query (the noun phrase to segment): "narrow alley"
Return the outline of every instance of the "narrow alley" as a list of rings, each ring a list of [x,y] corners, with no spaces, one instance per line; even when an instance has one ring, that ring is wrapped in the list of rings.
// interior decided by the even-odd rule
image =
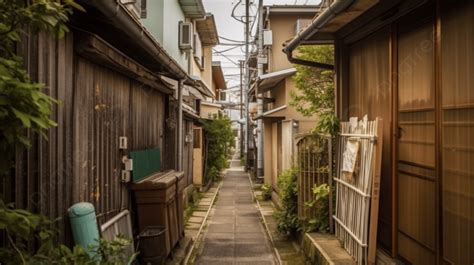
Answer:
[[[208,265],[217,264],[227,265],[228,264],[260,264],[264,265],[271,264],[276,264],[276,258],[274,255],[264,227],[263,227],[258,207],[254,199],[252,189],[248,175],[242,168],[237,160],[233,160],[230,168],[223,179],[218,195],[218,197],[213,207],[206,231],[203,232],[203,237],[196,264]],[[238,157],[237,154],[234,159]]]
[[[474,0],[81,0],[0,0],[0,265],[58,264],[135,265],[324,265],[474,265]]]

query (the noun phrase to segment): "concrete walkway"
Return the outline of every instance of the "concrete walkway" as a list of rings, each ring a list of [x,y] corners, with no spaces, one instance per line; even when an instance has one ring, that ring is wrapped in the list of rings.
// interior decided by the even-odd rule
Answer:
[[[212,211],[207,229],[204,236],[200,251],[196,260],[196,264],[209,265],[217,264],[222,265],[233,264],[233,265],[256,264],[264,265],[277,264],[273,253],[272,248],[262,224],[259,211],[254,199],[247,173],[242,170],[240,166],[240,161],[233,159],[231,169],[227,171],[226,175],[223,179],[223,183],[219,191],[217,200]]]

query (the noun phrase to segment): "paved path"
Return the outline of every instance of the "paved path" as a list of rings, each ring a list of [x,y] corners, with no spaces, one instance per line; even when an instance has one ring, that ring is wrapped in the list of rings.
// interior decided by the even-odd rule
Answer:
[[[260,214],[254,199],[249,180],[247,174],[241,170],[240,164],[233,160],[231,169],[227,171],[226,175],[223,180],[223,184],[219,191],[217,201],[212,211],[207,230],[204,235],[203,242],[196,263],[204,265],[231,265],[244,265],[248,264],[263,265],[267,265],[276,264],[270,243],[266,236],[264,228],[261,222]]]

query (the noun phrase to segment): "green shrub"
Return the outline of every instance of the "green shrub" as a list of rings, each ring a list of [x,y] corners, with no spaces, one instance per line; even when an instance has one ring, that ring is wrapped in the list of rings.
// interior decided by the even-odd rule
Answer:
[[[6,235],[7,242],[4,246],[0,248],[0,263],[9,265],[24,264],[65,264],[94,264],[103,265],[128,264],[135,259],[136,253],[129,257],[124,250],[130,245],[131,241],[120,236],[111,241],[100,239],[99,246],[95,255],[90,257],[84,249],[80,246],[75,246],[72,250],[64,245],[58,244],[56,237],[58,232],[54,228],[54,224],[47,217],[29,212],[21,209],[13,209],[11,205],[6,205],[0,199],[0,231]],[[30,244],[36,242],[37,247],[33,249]]]
[[[300,227],[300,225],[297,213],[297,178],[298,170],[294,168],[290,169],[282,172],[278,179],[279,194],[281,200],[282,208],[276,212],[277,226],[277,231],[282,234],[288,237],[294,237],[298,231]]]
[[[267,200],[271,199],[272,189],[270,185],[265,183],[265,184],[262,185],[260,189],[261,189],[262,193],[262,196],[263,200]]]
[[[304,230],[307,232],[320,232],[325,233],[329,231],[329,196],[330,188],[327,184],[323,184],[318,186],[316,184],[312,189],[313,195],[313,199],[310,201],[305,203],[305,207],[311,208],[315,210],[315,217],[309,220],[305,225]]]
[[[220,179],[220,171],[215,167],[211,167],[211,168],[208,173],[208,176],[209,180],[214,182]]]
[[[318,121],[313,131],[315,133],[334,135],[338,131],[339,121],[335,114],[334,75],[334,71],[301,65],[295,65],[297,73],[293,76],[297,89],[296,91],[291,91],[291,98],[290,105],[296,108],[297,111],[308,117],[319,117]],[[316,61],[334,65],[334,49],[333,45],[306,45],[298,47],[298,58],[311,61]]]
[[[205,164],[206,168],[205,174],[208,180],[216,180],[220,177],[219,174],[222,169],[229,167],[227,156],[234,144],[234,136],[231,125],[232,123],[228,117],[220,113],[218,115],[214,115],[211,120],[203,120],[205,136],[207,148],[207,152]]]

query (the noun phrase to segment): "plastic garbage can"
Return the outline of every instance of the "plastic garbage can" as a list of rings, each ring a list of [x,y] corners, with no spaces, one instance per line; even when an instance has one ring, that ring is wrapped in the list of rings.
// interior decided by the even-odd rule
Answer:
[[[92,257],[96,254],[99,243],[99,233],[94,206],[90,203],[85,202],[81,202],[73,205],[68,210],[68,214],[70,221],[74,240],[76,244],[81,245],[88,254],[88,255]]]

